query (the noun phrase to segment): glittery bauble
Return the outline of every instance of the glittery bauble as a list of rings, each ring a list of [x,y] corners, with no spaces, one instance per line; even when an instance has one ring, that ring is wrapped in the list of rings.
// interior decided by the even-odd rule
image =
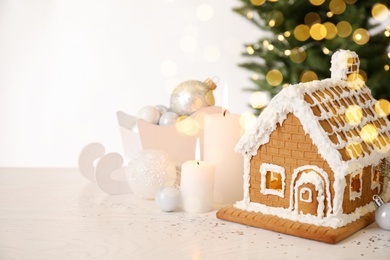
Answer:
[[[170,110],[174,112],[180,116],[184,115],[188,116],[200,109],[209,106],[214,105],[215,102],[213,92],[217,85],[210,79],[208,79],[204,82],[196,80],[191,80],[185,81],[181,83],[176,87],[172,93],[170,100]]]
[[[142,119],[152,124],[158,124],[161,113],[154,107],[150,106],[146,106],[142,108],[138,111],[137,119],[138,118]]]
[[[154,199],[156,193],[160,188],[173,185],[176,179],[176,169],[174,163],[169,160],[166,152],[158,150],[147,149],[142,151],[135,155],[126,168],[127,180],[134,194],[143,199]]]
[[[162,105],[156,105],[155,108],[156,109],[160,112],[161,115],[169,110],[168,109],[166,106]]]
[[[376,222],[380,228],[387,230],[390,230],[390,203],[385,203],[383,199],[377,195],[374,195],[373,199],[374,201],[374,203],[377,208],[375,212],[375,218]]]
[[[180,192],[178,188],[173,186],[169,187],[165,187],[156,192],[155,201],[158,207],[163,211],[164,211],[168,212],[173,211],[179,207],[180,201]]]

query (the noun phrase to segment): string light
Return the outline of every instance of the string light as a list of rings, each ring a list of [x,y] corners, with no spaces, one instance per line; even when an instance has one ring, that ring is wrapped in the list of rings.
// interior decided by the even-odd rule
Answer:
[[[282,41],[286,38],[282,35],[278,35],[278,37],[277,37],[279,41]]]
[[[253,55],[255,51],[254,50],[252,47],[253,46],[247,46],[246,51],[247,49],[247,53],[250,55]]]
[[[254,16],[253,13],[254,12],[248,11],[246,15],[248,19],[251,19],[249,20],[253,19]]]
[[[328,55],[330,52],[330,50],[328,48],[324,47],[323,46],[322,50],[324,54]]]

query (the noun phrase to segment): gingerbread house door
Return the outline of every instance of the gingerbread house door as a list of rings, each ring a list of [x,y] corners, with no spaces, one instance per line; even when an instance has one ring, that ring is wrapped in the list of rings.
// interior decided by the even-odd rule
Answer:
[[[293,211],[301,215],[312,215],[320,218],[324,217],[325,213],[325,201],[330,201],[325,199],[328,194],[328,183],[323,181],[323,174],[319,173],[318,169],[307,169],[305,166],[305,169],[297,169],[294,174],[294,179],[292,183],[293,186],[291,190],[294,192],[292,193],[293,199]],[[329,205],[327,208],[329,209]]]

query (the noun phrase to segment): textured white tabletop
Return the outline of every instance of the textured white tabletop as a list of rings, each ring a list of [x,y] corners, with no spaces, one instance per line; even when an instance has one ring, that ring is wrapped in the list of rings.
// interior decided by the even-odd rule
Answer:
[[[390,231],[379,229],[375,223],[360,231],[335,245],[308,240],[220,220],[215,217],[217,206],[213,212],[198,214],[191,214],[179,210],[169,213],[163,212],[156,206],[154,201],[139,199],[132,194],[120,195],[108,195],[82,176],[77,169],[10,169],[2,168],[0,172],[0,259],[217,259],[380,259],[390,259]]]

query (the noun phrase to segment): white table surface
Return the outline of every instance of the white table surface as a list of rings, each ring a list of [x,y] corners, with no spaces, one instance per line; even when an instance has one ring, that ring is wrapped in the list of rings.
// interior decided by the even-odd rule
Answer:
[[[132,194],[118,195],[108,195],[81,175],[77,169],[12,169],[2,168],[0,172],[0,259],[183,259],[337,259],[390,259],[390,231],[379,229],[375,223],[335,245],[327,244],[220,220],[215,217],[216,209],[210,213],[192,214],[179,210],[170,213],[162,212],[155,204],[154,200],[142,200]]]

